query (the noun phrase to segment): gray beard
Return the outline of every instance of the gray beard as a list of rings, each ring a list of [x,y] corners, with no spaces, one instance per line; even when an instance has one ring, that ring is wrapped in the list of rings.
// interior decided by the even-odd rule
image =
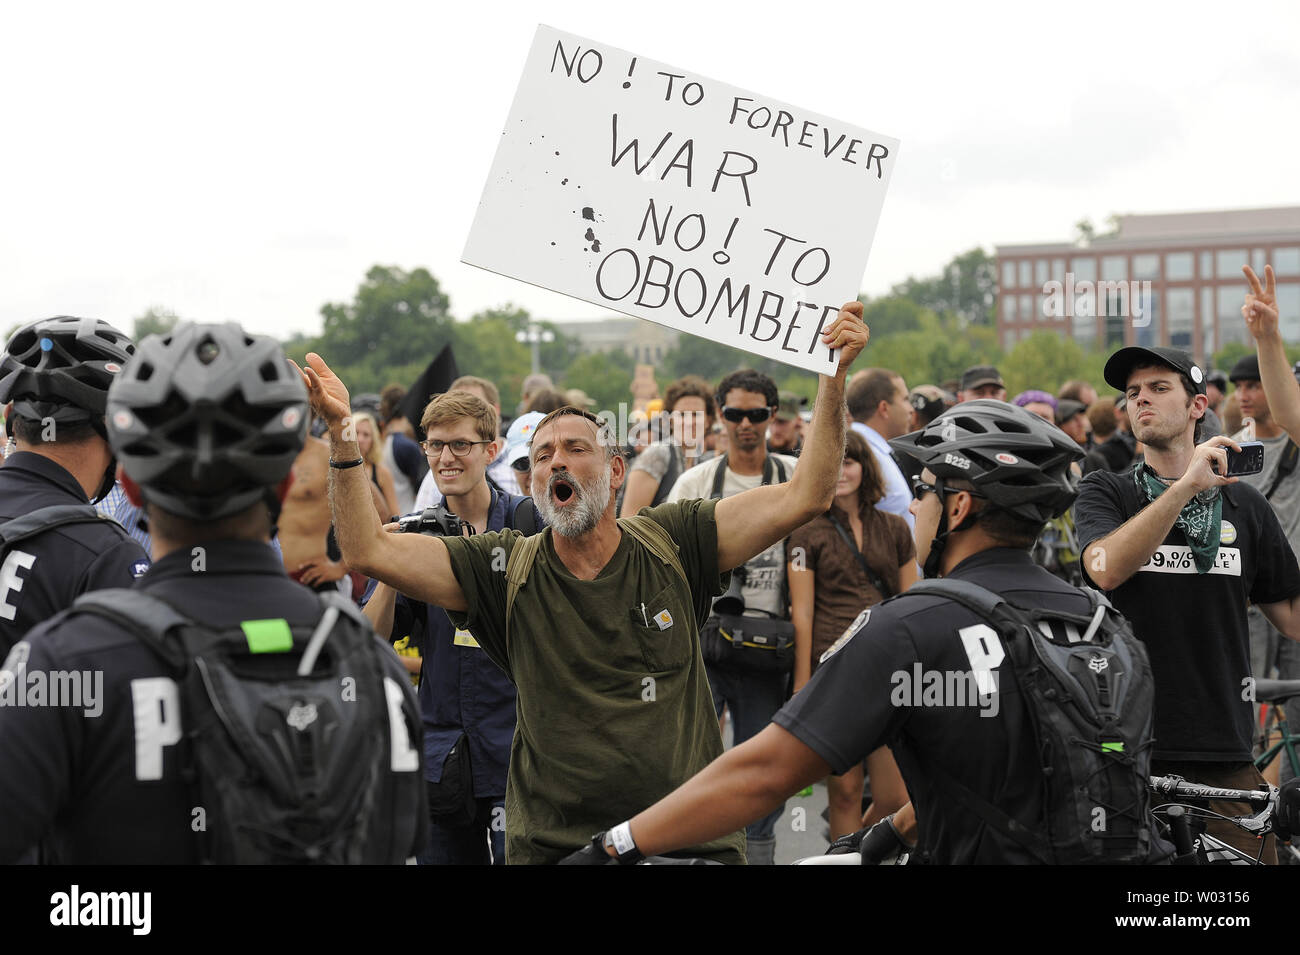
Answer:
[[[577,538],[589,532],[595,528],[608,505],[611,487],[611,471],[607,466],[597,478],[588,483],[579,482],[570,472],[568,482],[573,488],[577,503],[557,509],[552,501],[552,494],[558,475],[552,474],[544,494],[539,497],[534,496],[534,502],[544,521],[558,534],[567,538]]]

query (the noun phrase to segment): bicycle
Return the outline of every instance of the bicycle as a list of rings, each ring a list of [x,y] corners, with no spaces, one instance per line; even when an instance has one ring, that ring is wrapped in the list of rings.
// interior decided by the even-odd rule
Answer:
[[[1255,702],[1270,705],[1270,717],[1263,730],[1260,744],[1263,751],[1253,761],[1256,768],[1262,773],[1280,753],[1284,751],[1294,772],[1300,772],[1300,735],[1291,735],[1285,712],[1285,703],[1300,696],[1300,680],[1278,680],[1260,679],[1255,682]],[[1280,733],[1280,738],[1268,746],[1268,741],[1275,731]]]
[[[1176,853],[1171,862],[1176,865],[1203,865],[1212,864],[1257,865],[1261,863],[1265,837],[1273,831],[1273,815],[1276,810],[1278,788],[1270,786],[1266,789],[1248,790],[1223,789],[1189,782],[1178,776],[1149,777],[1149,786],[1153,795],[1167,797],[1172,801],[1151,807],[1150,812],[1161,828],[1161,834],[1175,846]],[[1260,839],[1260,853],[1254,857],[1205,832],[1206,821],[1213,818],[1224,819]],[[1212,799],[1248,803],[1259,811],[1245,816],[1225,816],[1202,805]],[[1286,855],[1294,862],[1300,860],[1300,851],[1294,846],[1277,841],[1279,861]]]

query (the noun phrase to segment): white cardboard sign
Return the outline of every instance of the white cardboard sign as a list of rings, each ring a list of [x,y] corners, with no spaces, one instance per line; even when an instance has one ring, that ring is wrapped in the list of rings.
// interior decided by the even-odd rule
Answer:
[[[898,148],[897,140],[577,36],[539,25],[462,257],[464,262],[814,372],[833,373],[836,360],[819,339],[844,302],[856,299]]]

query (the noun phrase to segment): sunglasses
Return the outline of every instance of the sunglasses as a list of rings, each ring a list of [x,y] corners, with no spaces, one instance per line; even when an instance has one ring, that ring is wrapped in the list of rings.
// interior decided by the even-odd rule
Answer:
[[[771,417],[773,409],[769,407],[763,407],[752,409],[742,409],[725,406],[722,409],[722,417],[727,421],[739,424],[747,417],[752,424],[759,424],[765,422]]]
[[[913,492],[915,500],[920,500],[930,493],[940,493],[940,487],[935,484],[928,483],[921,480],[920,476],[916,476],[911,479]],[[943,493],[954,493],[962,490],[975,497],[986,497],[982,493],[965,488],[957,488],[949,486],[942,486]]]

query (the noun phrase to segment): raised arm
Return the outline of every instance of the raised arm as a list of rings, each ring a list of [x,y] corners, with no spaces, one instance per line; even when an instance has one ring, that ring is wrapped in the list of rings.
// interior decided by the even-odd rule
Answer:
[[[820,376],[812,429],[791,480],[787,484],[762,486],[721,500],[716,507],[719,570],[728,570],[741,565],[830,507],[843,460],[845,441],[845,379],[849,367],[868,342],[870,332],[862,320],[863,305],[855,300],[842,308],[833,324],[823,334],[823,341],[833,349],[839,349],[839,363],[835,376]]]
[[[1241,311],[1247,326],[1256,343],[1261,379],[1272,416],[1294,442],[1300,443],[1300,387],[1291,371],[1280,330],[1278,305],[1275,292],[1275,277],[1271,266],[1265,265],[1265,286],[1249,266],[1242,266],[1251,288]]]
[[[393,534],[384,532],[370,490],[372,486],[364,467],[336,468],[330,467],[329,493],[337,542],[348,565],[366,575],[381,580],[407,596],[454,611],[467,610],[465,597],[453,573],[446,547],[440,539],[419,534]],[[308,368],[299,370],[308,389],[314,412],[325,420],[329,429],[331,462],[352,461],[361,457],[351,422],[350,399],[346,388],[318,354],[307,355]]]

